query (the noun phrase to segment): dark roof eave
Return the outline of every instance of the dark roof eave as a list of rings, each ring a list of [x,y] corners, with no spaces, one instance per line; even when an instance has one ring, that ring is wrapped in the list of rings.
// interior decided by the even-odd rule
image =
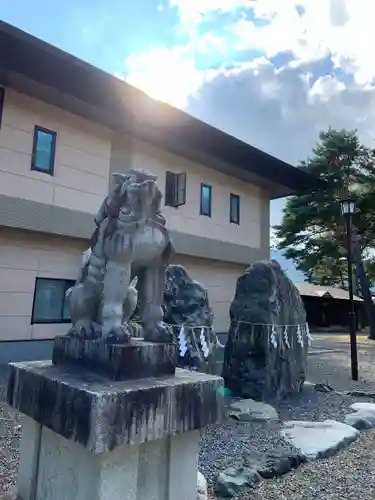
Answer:
[[[18,90],[103,124],[115,130],[127,133],[141,140],[147,141],[190,159],[218,169],[223,169],[230,175],[232,167],[263,181],[258,183],[269,189],[271,198],[276,198],[297,192],[313,190],[323,186],[323,182],[308,174],[242,141],[167,104],[152,99],[142,92],[121,80],[16,28],[0,21],[0,83],[13,87]]]

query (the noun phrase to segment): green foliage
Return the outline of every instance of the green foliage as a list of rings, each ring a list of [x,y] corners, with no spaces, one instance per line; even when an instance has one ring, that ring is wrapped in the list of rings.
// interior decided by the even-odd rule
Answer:
[[[353,216],[353,227],[361,236],[363,258],[371,279],[375,277],[375,264],[368,251],[375,246],[375,152],[361,144],[355,131],[329,129],[327,132],[320,132],[318,145],[313,150],[313,155],[300,165],[301,168],[327,182],[325,188],[293,196],[289,198],[283,211],[283,218],[280,225],[275,226],[278,249],[283,251],[285,257],[293,260],[299,270],[306,274],[308,282],[323,285],[335,285],[347,287],[346,230],[340,208],[339,200],[350,191],[350,196],[355,200],[360,213]]]

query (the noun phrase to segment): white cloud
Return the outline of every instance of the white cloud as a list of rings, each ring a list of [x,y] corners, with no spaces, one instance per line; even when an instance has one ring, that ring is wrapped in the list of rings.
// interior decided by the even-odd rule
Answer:
[[[332,100],[336,98],[336,97],[340,97],[340,93],[345,91],[345,85],[334,77],[330,75],[326,75],[317,79],[312,86],[308,94],[310,104],[314,104],[314,102],[321,102],[332,103]]]
[[[204,75],[196,69],[196,55],[211,54],[225,56],[228,40],[222,39],[208,32],[197,34],[196,27],[208,16],[218,12],[227,12],[251,6],[255,16],[269,21],[263,26],[244,18],[227,27],[232,37],[231,41],[239,51],[254,49],[263,51],[265,57],[270,58],[282,52],[290,51],[299,62],[309,62],[330,56],[336,67],[352,74],[357,83],[365,85],[372,82],[375,77],[375,66],[372,59],[372,47],[375,43],[375,31],[372,26],[375,15],[375,0],[276,0],[170,0],[170,5],[178,7],[182,25],[188,30],[191,29],[189,42],[184,46],[176,46],[170,49],[159,47],[152,47],[146,52],[132,55],[127,59],[128,81],[140,87],[154,97],[166,100],[177,106],[183,106],[191,93],[196,91],[206,80]]]
[[[316,142],[320,130],[332,127],[357,128],[364,142],[373,146],[375,135],[375,67],[373,63],[372,48],[375,43],[375,31],[373,27],[375,16],[375,0],[169,0],[179,10],[182,26],[191,36],[188,44],[170,49],[153,47],[146,53],[132,55],[127,61],[128,81],[140,87],[152,96],[185,108],[194,115],[266,151],[292,163],[306,157]],[[231,42],[239,51],[260,50],[265,55],[233,65],[233,57],[228,58],[228,40],[219,38],[211,33],[202,33],[202,22],[213,14],[244,8],[250,5],[261,23],[244,18],[225,27],[232,37]],[[197,55],[221,54],[223,62],[232,63],[232,68],[203,71],[197,68]],[[293,53],[293,61],[287,63],[280,61],[278,70],[269,60],[283,52]],[[272,204],[272,222],[279,220],[282,201]]]
[[[221,13],[229,13],[241,8],[243,9],[251,7],[252,0],[170,0],[169,3],[171,7],[177,7],[181,21],[182,27],[192,32],[196,26],[200,24],[209,15]]]
[[[371,85],[364,85],[354,82],[345,84],[332,75],[318,76],[319,60],[308,63],[285,65],[282,69],[277,69],[263,58],[259,58],[246,66],[219,73],[197,93],[196,97],[190,99],[188,109],[193,114],[234,135],[291,163],[295,163],[307,156],[316,142],[319,131],[330,126],[337,127],[358,128],[364,141],[371,144],[375,137],[375,87]]]
[[[238,47],[242,49],[252,47],[262,48],[266,56],[271,57],[280,52],[288,50],[293,52],[297,58],[303,61],[308,61],[319,58],[331,53],[334,61],[339,68],[344,63],[347,70],[351,70],[359,83],[365,83],[371,81],[375,76],[375,66],[372,62],[372,47],[375,42],[375,32],[373,28],[373,20],[375,16],[375,2],[371,0],[301,0],[254,0],[253,4],[254,14],[270,21],[264,26],[255,26],[253,22],[245,19],[241,20],[233,26],[233,33],[238,39]]]

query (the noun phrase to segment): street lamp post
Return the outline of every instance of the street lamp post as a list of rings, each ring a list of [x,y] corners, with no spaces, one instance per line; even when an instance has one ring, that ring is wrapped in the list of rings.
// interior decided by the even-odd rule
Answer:
[[[353,286],[353,279],[352,281],[353,273],[352,266],[353,262],[352,253],[352,217],[356,210],[355,203],[348,195],[340,201],[341,208],[341,212],[345,219],[346,223],[347,254],[348,274],[348,286],[350,307],[349,314],[350,341],[351,357],[351,364],[352,380],[357,381],[358,379],[358,356],[357,347],[356,324],[356,318],[354,305]]]

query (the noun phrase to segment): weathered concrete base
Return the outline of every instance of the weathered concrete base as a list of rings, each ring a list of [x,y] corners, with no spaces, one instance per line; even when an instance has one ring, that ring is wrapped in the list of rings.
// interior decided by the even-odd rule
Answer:
[[[124,381],[110,381],[105,376],[55,365],[50,361],[9,364],[7,402],[25,415],[21,446],[18,494],[21,500],[197,500],[197,469],[199,429],[220,420],[222,413],[220,390],[224,381],[220,377],[177,369],[175,376]]]
[[[194,431],[162,440],[121,447],[112,452],[96,455],[90,452],[80,445],[64,438],[47,428],[26,417],[23,431],[19,477],[18,494],[21,499],[50,500],[72,499],[81,500],[197,500],[197,460],[199,441],[199,431]]]
[[[12,407],[60,435],[81,445],[94,454],[106,453],[127,444],[148,442],[159,439],[166,439],[177,434],[193,431],[220,420],[222,414],[221,397],[218,390],[224,384],[220,377],[178,369],[175,376],[124,381],[111,381],[106,377],[96,374],[54,365],[49,361],[39,361],[10,364],[7,383],[7,401]]]
[[[114,343],[103,340],[93,340],[70,336],[57,336],[54,341],[52,361],[57,365],[65,365],[78,366],[79,368],[101,373],[113,380],[125,380],[150,377],[158,377],[168,375],[174,375],[178,359],[177,345],[169,343],[160,343],[148,342],[138,338],[132,338],[130,343]]]

